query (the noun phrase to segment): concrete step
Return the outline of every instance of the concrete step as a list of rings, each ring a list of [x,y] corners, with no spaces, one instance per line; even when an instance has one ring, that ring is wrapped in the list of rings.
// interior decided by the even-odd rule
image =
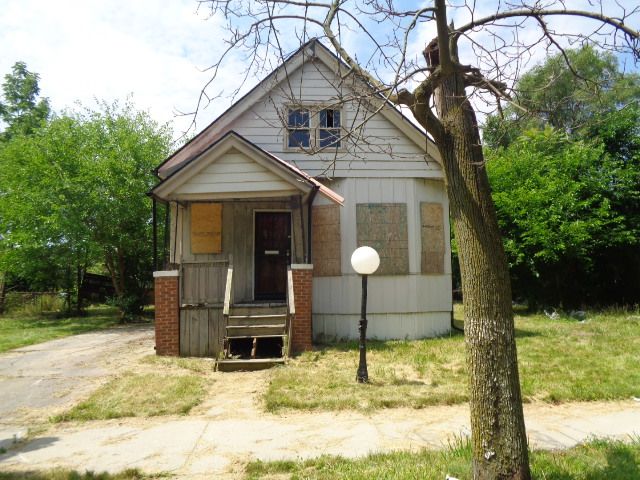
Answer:
[[[222,372],[243,371],[252,371],[270,368],[276,365],[281,365],[285,363],[285,358],[261,358],[259,359],[228,359],[218,360],[217,365],[217,369]]]
[[[226,334],[227,338],[248,337],[266,337],[281,336],[285,334],[285,323],[279,324],[255,325],[228,325],[226,328]]]

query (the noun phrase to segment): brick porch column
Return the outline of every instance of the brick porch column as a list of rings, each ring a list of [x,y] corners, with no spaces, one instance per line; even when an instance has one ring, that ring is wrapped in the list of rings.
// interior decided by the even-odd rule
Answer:
[[[179,356],[179,272],[176,270],[154,272],[155,294],[155,347],[157,355],[174,356]]]
[[[291,347],[294,353],[312,349],[312,295],[313,265],[309,264],[291,264],[295,304],[295,315],[292,325],[292,332]]]

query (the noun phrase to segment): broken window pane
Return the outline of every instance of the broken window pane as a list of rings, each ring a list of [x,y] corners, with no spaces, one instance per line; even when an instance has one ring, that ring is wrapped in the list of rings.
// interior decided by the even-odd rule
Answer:
[[[340,147],[340,141],[339,139],[341,135],[340,124],[340,111],[333,109],[324,109],[319,112],[319,147],[324,147],[331,146]]]
[[[308,109],[288,109],[288,140],[287,145],[291,148],[306,148],[310,147],[310,115]]]

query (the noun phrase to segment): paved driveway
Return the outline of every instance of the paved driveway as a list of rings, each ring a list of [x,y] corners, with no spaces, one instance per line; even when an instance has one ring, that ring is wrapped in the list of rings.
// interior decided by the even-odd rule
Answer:
[[[119,327],[73,336],[12,350],[0,355],[0,446],[15,435],[19,435],[32,421],[45,419],[85,395],[125,363],[144,355],[153,353],[153,329],[149,324]]]

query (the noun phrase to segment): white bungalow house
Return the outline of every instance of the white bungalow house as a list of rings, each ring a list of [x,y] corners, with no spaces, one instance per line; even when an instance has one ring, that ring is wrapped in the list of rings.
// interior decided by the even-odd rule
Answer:
[[[435,146],[415,124],[366,85],[352,78],[346,66],[320,42],[313,39],[289,57],[283,64],[156,169],[161,182],[149,193],[155,200],[170,205],[170,268],[156,273],[156,348],[159,354],[223,356],[228,359],[278,357],[292,349],[310,348],[312,339],[357,338],[361,284],[349,261],[352,253],[359,245],[375,247],[381,258],[380,269],[369,279],[368,336],[382,339],[432,337],[449,331],[452,306],[448,204],[442,170]]]

